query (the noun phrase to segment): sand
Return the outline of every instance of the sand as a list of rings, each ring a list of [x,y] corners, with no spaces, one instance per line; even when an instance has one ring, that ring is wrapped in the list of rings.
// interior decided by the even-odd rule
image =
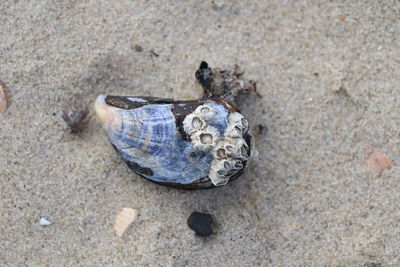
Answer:
[[[168,1],[3,1],[0,6],[0,80],[4,83],[9,107],[0,117],[0,264],[4,266],[319,266],[393,266],[400,264],[400,223],[399,112],[400,5],[399,1]],[[214,67],[240,65],[257,84],[261,99],[250,96],[243,100],[242,109],[252,125],[265,124],[269,131],[256,137],[259,159],[247,173],[230,185],[213,190],[185,191],[156,185],[137,176],[116,155],[96,120],[92,106],[98,94],[142,95],[192,100],[201,96],[202,90],[193,77],[202,59]],[[197,237],[185,222],[192,211],[209,212],[213,217],[215,234],[208,238]],[[61,117],[63,109],[88,107],[90,111],[82,132],[75,135],[70,133]],[[139,210],[139,217],[121,239],[114,234],[113,225],[116,215],[124,206]],[[393,161],[393,168],[376,173],[368,169],[367,158],[375,148]],[[38,225],[42,216],[53,223],[46,227]]]

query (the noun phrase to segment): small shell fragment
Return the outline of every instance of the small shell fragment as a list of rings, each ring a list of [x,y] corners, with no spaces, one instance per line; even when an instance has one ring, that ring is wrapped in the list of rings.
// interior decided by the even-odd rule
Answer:
[[[41,217],[39,223],[40,226],[48,226],[52,224],[53,223],[45,218]]]
[[[393,164],[390,158],[389,158],[383,154],[377,151],[373,151],[369,157],[367,161],[369,169],[374,172],[379,173],[383,171],[385,169],[389,169],[393,167]]]
[[[114,225],[113,230],[115,231],[116,235],[120,237],[124,234],[131,224],[133,222],[137,219],[138,215],[138,211],[136,209],[128,208],[123,208],[121,212],[117,215]]]
[[[2,85],[0,81],[0,114],[5,112],[7,106],[7,102],[5,93],[3,85]]]

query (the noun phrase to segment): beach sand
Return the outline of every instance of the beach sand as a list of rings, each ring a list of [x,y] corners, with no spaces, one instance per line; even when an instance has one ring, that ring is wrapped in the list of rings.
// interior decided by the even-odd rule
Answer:
[[[400,208],[399,129],[400,3],[396,1],[144,1],[4,1],[0,2],[0,80],[5,86],[9,107],[0,117],[0,266],[336,266],[400,266]],[[113,150],[95,117],[93,105],[98,94],[152,96],[194,100],[202,96],[202,90],[193,75],[203,59],[212,67],[229,67],[238,63],[246,72],[246,77],[256,81],[262,99],[251,95],[242,99],[242,110],[252,125],[263,124],[268,130],[256,136],[258,159],[240,179],[226,186],[212,190],[186,191],[157,185],[135,175]],[[185,221],[193,211],[207,212],[213,216],[215,234],[207,238],[197,237]],[[71,134],[61,117],[63,109],[88,107],[90,112],[80,134]],[[123,207],[138,209],[139,217],[121,239],[112,231],[115,218]],[[367,158],[375,149],[393,160],[393,168],[377,173],[368,168]],[[42,216],[53,223],[46,227],[38,225]]]

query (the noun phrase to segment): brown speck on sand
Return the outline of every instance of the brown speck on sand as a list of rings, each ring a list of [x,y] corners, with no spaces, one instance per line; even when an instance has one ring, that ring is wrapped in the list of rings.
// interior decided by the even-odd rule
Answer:
[[[340,21],[343,21],[341,22],[345,21],[346,17],[347,16],[341,15],[338,16],[338,17]]]
[[[0,114],[5,112],[5,111],[7,107],[7,103],[4,87],[2,83],[0,81]]]
[[[257,135],[261,135],[265,132],[266,128],[266,127],[261,124],[257,124],[252,127],[253,132]]]
[[[385,169],[389,169],[393,167],[393,163],[392,163],[391,159],[386,156],[378,151],[376,151],[376,150],[372,152],[367,161],[368,162],[368,166],[371,171],[376,173],[380,173]]]

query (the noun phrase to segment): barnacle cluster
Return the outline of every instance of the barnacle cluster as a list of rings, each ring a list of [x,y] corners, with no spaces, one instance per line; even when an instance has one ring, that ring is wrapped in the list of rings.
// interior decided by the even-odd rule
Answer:
[[[215,114],[215,110],[210,105],[205,104],[196,108],[195,111],[187,116],[186,117],[183,122],[183,127],[186,133],[189,135],[195,149],[201,150],[209,152],[215,147],[220,137],[218,129],[210,125],[209,124]]]
[[[220,135],[217,129],[209,124],[215,114],[215,110],[210,106],[205,104],[196,108],[194,112],[186,117],[183,122],[184,131],[189,135],[194,147],[200,150],[211,152],[213,156],[213,160],[210,168],[209,177],[213,184],[217,186],[225,185],[234,174],[241,170],[244,166],[243,162],[248,160],[249,154],[249,148],[243,137],[247,132],[249,128],[248,123],[240,113],[236,112],[232,112],[228,117],[228,125],[224,132],[223,136]]]
[[[224,136],[217,144],[217,145],[213,151],[213,160],[210,169],[209,177],[214,185],[219,186],[224,185],[228,182],[230,178],[244,167],[243,162],[248,160],[249,154],[249,148],[243,137],[248,132],[248,123],[240,113],[234,112],[228,116],[228,126],[224,132]]]

